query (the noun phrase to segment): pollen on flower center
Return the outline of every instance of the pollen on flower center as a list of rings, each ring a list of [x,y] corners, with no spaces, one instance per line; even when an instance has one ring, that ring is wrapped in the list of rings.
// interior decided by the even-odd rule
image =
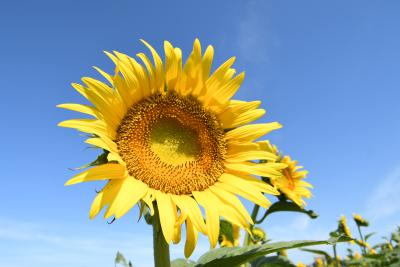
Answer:
[[[182,164],[196,160],[199,154],[200,150],[198,142],[198,135],[195,130],[190,129],[187,125],[183,125],[180,121],[175,118],[164,118],[155,124],[152,129],[150,135],[151,150],[164,162],[174,165]]]
[[[223,161],[226,153],[226,144],[224,138],[224,133],[216,116],[205,110],[198,101],[189,96],[183,97],[173,93],[155,94],[133,105],[126,114],[119,127],[116,141],[120,155],[125,162],[130,175],[145,183],[150,187],[167,193],[180,194],[190,194],[194,191],[202,191],[215,183],[224,171]]]

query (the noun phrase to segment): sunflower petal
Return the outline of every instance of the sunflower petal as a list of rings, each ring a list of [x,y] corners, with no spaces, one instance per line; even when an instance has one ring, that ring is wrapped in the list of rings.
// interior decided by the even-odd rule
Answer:
[[[215,199],[215,196],[207,189],[203,191],[194,191],[193,194],[197,202],[198,202],[204,207],[206,215],[206,227],[210,241],[210,244],[213,249],[216,245],[218,240],[220,226],[218,210],[213,203],[212,199]]]
[[[171,198],[171,196],[160,191],[155,191],[156,193],[157,204],[158,206],[160,217],[160,221],[163,234],[165,239],[168,244],[170,243],[173,237],[174,233],[174,228],[177,217],[177,212],[176,207]]]
[[[259,138],[264,135],[274,130],[278,129],[282,127],[282,125],[276,122],[271,122],[273,123],[255,124],[247,125],[239,127],[227,132],[225,136],[226,140],[243,141],[252,141]]]
[[[190,218],[187,218],[186,223],[186,240],[184,250],[184,254],[186,258],[189,258],[193,252],[195,248],[197,243],[198,235],[197,231],[194,226]]]
[[[107,163],[109,164],[105,164],[93,167],[87,170],[76,175],[65,183],[66,186],[84,182],[100,180],[117,179],[121,179],[126,178],[127,174],[125,167],[119,164]]]

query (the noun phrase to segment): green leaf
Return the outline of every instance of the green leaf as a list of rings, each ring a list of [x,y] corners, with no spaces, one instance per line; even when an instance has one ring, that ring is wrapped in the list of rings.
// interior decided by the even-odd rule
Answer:
[[[260,223],[270,214],[276,212],[286,211],[291,212],[296,212],[303,213],[307,215],[311,218],[314,219],[318,217],[318,214],[316,213],[312,210],[306,210],[296,204],[292,202],[289,202],[285,200],[281,200],[281,201],[276,202],[269,207],[266,211],[262,219],[258,221],[256,221],[256,223]]]
[[[183,259],[176,259],[171,262],[171,267],[191,267],[195,266],[195,262],[189,260]]]
[[[366,242],[372,235],[376,234],[377,233],[373,232],[371,233],[370,233],[364,236],[366,237],[364,238]]]
[[[97,157],[94,161],[83,166],[76,168],[71,169],[74,170],[81,170],[89,167],[96,166],[107,163],[108,161],[107,157],[109,153],[109,152],[104,150],[104,152]]]
[[[251,262],[251,267],[297,267],[285,257],[279,256],[271,256],[269,257],[262,257],[255,260]]]
[[[252,245],[244,247],[226,247],[212,250],[202,255],[197,262],[196,267],[204,266],[205,267],[227,267],[236,266],[250,261],[262,256],[272,253],[276,252],[283,249],[290,249],[309,246],[327,244],[333,244],[337,242],[342,242],[352,240],[345,237],[340,238],[332,238],[326,241],[315,241],[305,240],[285,242],[268,243],[260,245]]]
[[[124,256],[119,252],[117,252],[115,260],[115,264],[121,264],[126,267],[130,267],[131,265],[132,264],[128,263]]]
[[[222,237],[222,236],[226,236],[224,237],[233,243],[234,242],[233,231],[233,227],[231,223],[225,220],[220,220],[220,234],[219,239],[221,243]]]

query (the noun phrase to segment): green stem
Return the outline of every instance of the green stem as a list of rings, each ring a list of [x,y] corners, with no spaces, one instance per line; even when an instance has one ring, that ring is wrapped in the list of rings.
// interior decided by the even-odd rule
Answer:
[[[154,266],[157,267],[170,267],[169,245],[166,241],[163,235],[161,227],[159,213],[158,208],[156,202],[154,205],[153,227],[153,232],[154,262]]]
[[[255,224],[256,220],[260,207],[259,205],[255,204],[252,211],[251,216],[252,219]],[[246,235],[244,241],[244,245],[246,246],[251,244],[251,238],[249,233],[246,233]],[[251,231],[253,229],[253,225],[251,225],[250,228]]]
[[[336,267],[339,267],[339,265],[337,257],[336,244],[333,245],[334,260]]]
[[[358,231],[360,236],[361,241],[362,239],[363,244],[364,244],[366,243],[362,234],[360,226],[357,224]],[[366,255],[366,251],[365,246],[360,246],[363,254],[364,256]]]

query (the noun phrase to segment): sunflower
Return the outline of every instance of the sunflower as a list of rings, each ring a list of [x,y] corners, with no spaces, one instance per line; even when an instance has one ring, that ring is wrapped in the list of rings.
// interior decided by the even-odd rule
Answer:
[[[354,213],[353,216],[353,218],[356,224],[360,227],[362,226],[363,227],[367,227],[369,226],[369,222],[363,218],[362,219],[361,215]]]
[[[107,152],[107,162],[90,168],[76,175],[65,184],[70,185],[90,181],[107,180],[106,184],[94,199],[90,211],[90,218],[94,218],[107,205],[104,217],[119,219],[138,203],[145,203],[153,215],[157,204],[163,236],[167,243],[180,241],[181,225],[185,224],[186,230],[185,256],[189,257],[195,248],[199,231],[208,236],[212,248],[218,243],[220,216],[247,230],[252,220],[237,195],[249,200],[263,207],[268,207],[270,203],[263,193],[280,194],[275,188],[257,179],[254,175],[279,178],[286,165],[278,163],[255,163],[254,160],[276,160],[277,156],[262,149],[264,142],[255,140],[272,131],[282,127],[279,123],[248,124],[264,115],[265,111],[259,108],[260,101],[247,102],[231,99],[240,86],[244,78],[244,72],[235,76],[234,57],[226,61],[211,74],[214,49],[209,45],[202,56],[201,43],[196,39],[188,59],[182,65],[182,51],[168,42],[164,43],[165,63],[154,48],[144,41],[152,56],[153,62],[143,53],[136,54],[142,63],[120,52],[106,53],[116,66],[115,74],[109,74],[96,67],[97,71],[107,80],[108,84],[92,78],[82,78],[83,85],[74,83],[73,87],[94,105],[63,104],[59,107],[87,114],[94,118],[74,119],[61,122],[58,126],[74,128],[91,136],[85,142]],[[199,204],[204,208],[205,222]]]
[[[315,261],[315,266],[317,267],[321,267],[325,266],[324,260],[321,258],[316,258]]]
[[[341,217],[339,221],[338,231],[346,236],[351,238],[352,236],[349,228],[346,221],[347,221],[345,216],[343,215],[341,215]],[[351,241],[351,243],[354,243],[354,241]]]
[[[298,166],[296,161],[291,159],[291,157],[287,155],[283,156],[276,146],[266,141],[264,147],[267,151],[279,156],[275,162],[287,164],[286,168],[282,170],[282,176],[275,178],[270,178],[269,180],[272,185],[276,186],[283,195],[301,207],[304,207],[306,204],[303,198],[310,198],[312,195],[308,188],[312,188],[312,185],[308,183],[303,180],[307,175],[308,171],[304,170],[302,166]]]

